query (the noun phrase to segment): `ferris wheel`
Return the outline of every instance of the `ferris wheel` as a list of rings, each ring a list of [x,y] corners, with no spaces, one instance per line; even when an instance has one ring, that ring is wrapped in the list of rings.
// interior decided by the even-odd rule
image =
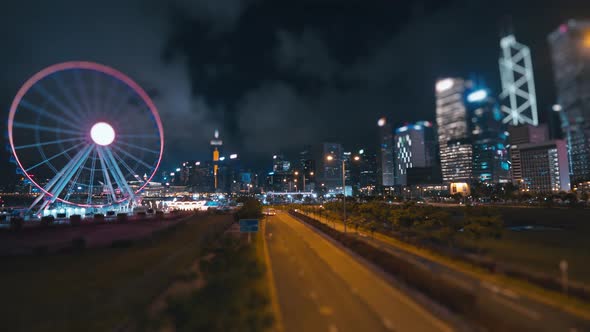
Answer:
[[[110,67],[92,62],[66,62],[47,67],[27,80],[18,92],[11,105],[8,123],[8,136],[11,150],[19,172],[23,174],[40,193],[31,208],[45,209],[52,205],[66,205],[81,208],[99,208],[130,205],[136,196],[153,178],[161,161],[164,141],[162,124],[155,105],[145,91],[136,83],[124,74]]]

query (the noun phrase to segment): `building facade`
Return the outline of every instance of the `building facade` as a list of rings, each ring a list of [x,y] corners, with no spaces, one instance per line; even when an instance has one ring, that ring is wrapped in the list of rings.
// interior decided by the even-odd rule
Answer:
[[[461,181],[471,181],[473,173],[472,164],[473,151],[470,139],[467,109],[465,105],[464,98],[468,83],[462,79],[458,78],[446,78],[438,81],[435,86],[436,98],[436,119],[438,131],[439,148],[442,177],[443,182],[447,183]]]
[[[501,39],[500,44],[502,50],[499,62],[500,72],[503,92],[500,96],[502,101],[501,110],[503,114],[503,122],[510,125],[529,124],[534,126],[538,125],[538,114],[532,62],[530,49],[517,41],[514,35],[510,34]]]
[[[384,187],[390,187],[395,185],[394,172],[394,156],[393,133],[392,127],[388,120],[384,117],[378,120],[380,147],[379,162],[380,166],[379,170],[380,172],[380,185]]]
[[[320,186],[329,191],[338,189],[341,190],[342,184],[342,171],[343,149],[340,143],[325,142],[321,144],[314,154],[314,158],[316,162],[318,174],[318,181],[321,182]],[[327,160],[327,156],[332,156],[332,160]]]
[[[507,144],[508,133],[505,126],[502,121],[502,115],[499,107],[496,101],[486,88],[475,88],[468,90],[465,98],[469,122],[470,139],[472,144],[473,168],[473,173],[472,182],[489,183],[506,183],[510,181],[510,168]]]
[[[570,190],[570,183],[568,161],[566,141],[562,140],[555,140],[539,143],[523,144],[519,146],[522,171],[522,183],[521,190],[534,192],[547,193]]]
[[[508,141],[510,146],[509,151],[511,166],[511,180],[516,185],[520,185],[522,178],[522,170],[520,152],[519,147],[524,144],[529,144],[531,143],[536,144],[548,141],[549,139],[548,129],[547,125],[542,124],[538,126],[529,125],[513,126],[508,127],[509,137]]]
[[[561,124],[568,147],[569,164],[572,183],[578,183],[590,180],[590,21],[582,21],[570,20],[548,36],[552,56],[554,77],[557,89],[558,102],[561,110]]]
[[[435,137],[433,125],[430,121],[421,121],[400,127],[395,130],[394,146],[395,156],[395,172],[396,184],[404,186],[408,184],[407,174],[409,169],[416,168],[426,168],[433,167],[435,163]]]

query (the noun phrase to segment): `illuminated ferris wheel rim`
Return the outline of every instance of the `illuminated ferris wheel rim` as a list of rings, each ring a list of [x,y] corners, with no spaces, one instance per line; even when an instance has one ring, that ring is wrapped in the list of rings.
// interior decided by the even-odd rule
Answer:
[[[45,78],[51,75],[62,71],[79,69],[90,70],[105,74],[115,78],[124,83],[134,91],[138,95],[148,108],[154,118],[159,134],[160,147],[157,161],[151,174],[143,184],[135,192],[135,194],[139,193],[143,188],[149,184],[155,175],[160,165],[163,153],[164,145],[164,135],[163,126],[159,115],[156,106],[146,92],[134,81],[126,75],[119,71],[111,67],[98,63],[86,61],[70,61],[52,65],[38,72],[27,80],[18,91],[10,107],[8,122],[8,136],[12,154],[18,166],[23,172],[27,179],[45,194],[52,198],[56,195],[55,200],[68,204],[89,208],[99,208],[113,204],[99,204],[101,205],[90,204],[74,203],[58,197],[59,192],[55,195],[36,182],[26,170],[20,160],[15,147],[13,135],[13,124],[16,113],[23,98],[30,90],[33,86]],[[118,204],[128,199],[127,198],[114,202]]]

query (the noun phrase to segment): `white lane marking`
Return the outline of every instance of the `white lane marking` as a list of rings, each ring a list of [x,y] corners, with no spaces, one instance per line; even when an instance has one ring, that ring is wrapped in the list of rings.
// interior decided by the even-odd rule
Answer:
[[[496,295],[494,298],[522,314],[533,320],[539,320],[541,317],[541,315],[535,311],[532,310],[508,300],[503,298]]]
[[[382,320],[385,327],[387,329],[391,331],[394,331],[394,327],[392,322],[387,318],[383,318]]]
[[[481,286],[493,292],[494,293],[503,295],[510,298],[515,299],[515,300],[520,298],[516,293],[511,290],[506,288],[502,288],[496,285],[486,282],[481,282]]]
[[[328,306],[320,306],[319,309],[319,313],[324,316],[331,316],[333,313],[334,312],[332,308]]]
[[[338,332],[338,329],[334,324],[330,324],[328,331],[331,332]]]
[[[317,300],[317,298],[318,298],[316,293],[313,291],[311,291],[309,295],[312,300]]]
[[[502,289],[501,292],[504,295],[513,299],[518,299],[521,297],[510,289]]]

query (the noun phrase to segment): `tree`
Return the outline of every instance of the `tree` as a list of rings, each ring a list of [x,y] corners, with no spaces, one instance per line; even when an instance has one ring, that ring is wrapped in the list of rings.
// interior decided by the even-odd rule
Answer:
[[[236,220],[245,219],[256,219],[262,217],[262,204],[257,199],[246,197],[245,199],[241,199],[243,206],[236,212],[235,217]]]

